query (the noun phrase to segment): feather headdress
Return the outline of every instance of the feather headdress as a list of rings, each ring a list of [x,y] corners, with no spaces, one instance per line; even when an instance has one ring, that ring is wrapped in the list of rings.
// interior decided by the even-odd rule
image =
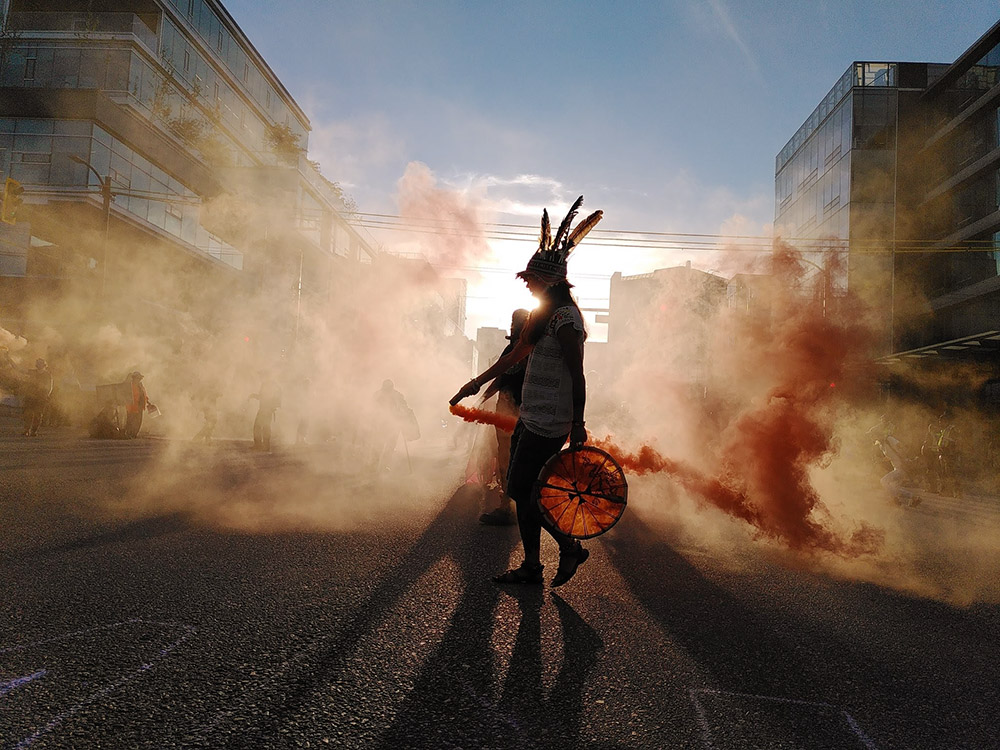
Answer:
[[[568,258],[572,251],[602,218],[603,212],[599,210],[592,213],[571,231],[571,225],[583,202],[582,194],[573,204],[558,228],[554,237],[551,236],[551,228],[547,209],[543,211],[538,249],[529,261],[525,270],[517,274],[520,277],[533,276],[551,285],[566,280]]]

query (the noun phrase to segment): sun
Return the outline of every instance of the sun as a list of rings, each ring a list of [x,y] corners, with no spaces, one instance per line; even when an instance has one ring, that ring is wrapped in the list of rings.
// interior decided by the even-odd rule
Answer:
[[[488,271],[481,274],[479,278],[469,282],[466,305],[467,323],[467,335],[474,339],[476,329],[480,327],[492,327],[508,330],[513,310],[521,308],[531,310],[537,306],[538,302],[528,291],[523,282],[515,277],[513,273]]]

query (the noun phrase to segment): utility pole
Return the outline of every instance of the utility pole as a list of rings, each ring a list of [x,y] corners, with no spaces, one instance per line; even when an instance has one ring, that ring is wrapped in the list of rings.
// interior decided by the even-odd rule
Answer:
[[[86,166],[97,178],[100,183],[105,223],[104,239],[101,264],[102,269],[101,290],[101,299],[106,298],[107,270],[109,254],[111,212],[111,204],[115,196],[111,189],[111,176],[102,177],[89,161],[72,153],[69,157],[71,161]]]

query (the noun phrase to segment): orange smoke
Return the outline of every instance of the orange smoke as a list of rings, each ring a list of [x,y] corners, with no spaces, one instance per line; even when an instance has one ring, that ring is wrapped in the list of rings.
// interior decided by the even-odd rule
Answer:
[[[842,539],[808,516],[819,501],[803,475],[797,477],[798,496],[791,496],[782,490],[788,483],[781,482],[763,491],[760,503],[754,503],[746,492],[703,473],[691,466],[664,456],[649,446],[643,445],[634,453],[627,453],[607,437],[599,440],[590,439],[590,444],[611,454],[625,470],[638,475],[664,473],[672,477],[687,491],[704,502],[751,525],[763,536],[781,541],[793,549],[806,550],[810,549],[823,550],[850,557],[877,552],[883,541],[883,533],[864,524],[848,539]],[[466,421],[495,426],[512,433],[517,418],[491,411],[452,404],[450,411]],[[779,453],[774,461],[786,464],[786,473],[803,474],[801,463]]]
[[[843,398],[868,380],[873,332],[861,305],[846,292],[834,293],[832,279],[837,277],[836,255],[829,256],[821,274],[810,276],[799,252],[779,242],[774,246],[769,286],[762,289],[753,315],[727,306],[691,317],[691,293],[680,286],[660,298],[678,324],[672,331],[677,338],[688,334],[679,324],[702,325],[714,335],[704,339],[706,399],[675,399],[673,412],[654,409],[644,417],[646,434],[678,434],[676,423],[687,421],[692,442],[678,447],[701,458],[697,465],[665,457],[646,444],[628,454],[608,438],[593,443],[614,456],[625,470],[636,474],[665,473],[695,498],[752,526],[759,536],[777,541],[795,551],[825,551],[848,557],[876,553],[884,542],[884,532],[861,522],[852,531],[838,528],[811,481],[811,472],[828,464],[839,448],[834,439],[838,416],[844,407]],[[637,400],[637,407],[657,406],[667,383],[689,384],[668,352],[657,349],[659,342],[673,340],[662,333],[667,321],[658,320],[632,334],[637,353],[626,375],[627,398]],[[505,417],[469,409],[473,420],[495,425]]]
[[[841,538],[809,516],[817,502],[814,491],[807,485],[801,499],[785,497],[780,485],[765,493],[762,504],[753,502],[746,491],[725,483],[719,479],[708,476],[688,464],[665,457],[649,446],[643,445],[634,453],[625,452],[609,439],[591,441],[592,445],[612,454],[624,470],[640,475],[665,472],[696,498],[722,511],[751,525],[763,536],[783,542],[794,550],[823,550],[850,557],[878,552],[884,540],[884,533],[864,523],[849,539]],[[777,495],[779,503],[766,503]]]
[[[517,422],[517,418],[513,416],[497,413],[492,411],[468,407],[458,404],[450,406],[450,412],[466,421],[495,426],[507,432],[513,432]]]

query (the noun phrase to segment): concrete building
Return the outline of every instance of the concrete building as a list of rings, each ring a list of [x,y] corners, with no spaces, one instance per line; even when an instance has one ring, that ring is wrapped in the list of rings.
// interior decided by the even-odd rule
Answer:
[[[116,322],[172,311],[211,317],[210,307],[198,308],[198,299],[266,299],[265,335],[294,343],[304,334],[301,323],[376,252],[347,221],[342,193],[305,157],[311,123],[221,3],[214,0],[4,0],[0,52],[0,171],[25,189],[16,218],[20,233],[3,235],[4,261],[0,268],[0,325],[24,335],[53,322],[44,318],[48,301],[91,298],[103,316]],[[136,277],[164,280],[132,290]]]
[[[647,274],[624,276],[618,271],[613,274],[610,283],[608,315],[608,341],[602,353],[600,371],[605,382],[613,382],[630,363],[648,361],[650,350],[657,350],[664,359],[658,365],[671,372],[680,373],[696,393],[705,381],[705,373],[710,364],[707,360],[707,327],[703,325],[726,300],[727,281],[718,275],[692,268],[689,260],[686,265],[656,270]]]
[[[775,188],[777,231],[822,266],[832,252],[842,259],[829,282],[835,293],[847,290],[863,299],[873,312],[879,334],[875,357],[900,359],[967,357],[994,362],[1000,349],[1000,254],[996,251],[1000,232],[1000,92],[1000,23],[996,24],[953,63],[854,62],[776,157]]]
[[[478,327],[477,332],[474,351],[473,372],[477,374],[482,372],[495,362],[509,342],[507,338],[508,330],[492,327]]]

